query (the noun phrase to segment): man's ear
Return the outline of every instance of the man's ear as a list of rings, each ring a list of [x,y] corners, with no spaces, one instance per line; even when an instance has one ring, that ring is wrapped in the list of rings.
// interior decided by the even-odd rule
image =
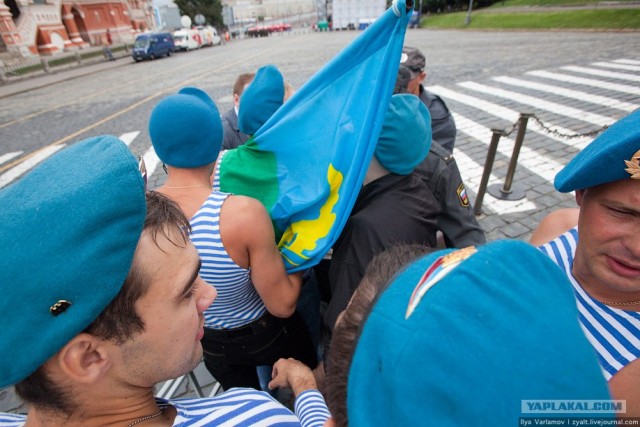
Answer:
[[[581,206],[584,196],[585,190],[583,189],[579,190],[576,190],[575,193],[576,202],[578,206]]]
[[[85,333],[81,333],[76,336],[65,345],[56,355],[57,365],[62,372],[70,379],[77,382],[88,384],[94,383],[105,375],[108,371],[111,365],[110,355],[103,340]]]

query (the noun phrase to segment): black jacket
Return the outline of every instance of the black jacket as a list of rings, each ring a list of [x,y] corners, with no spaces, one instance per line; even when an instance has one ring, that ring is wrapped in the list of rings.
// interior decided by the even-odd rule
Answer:
[[[374,256],[395,244],[425,244],[435,248],[437,227],[435,219],[439,212],[439,205],[431,191],[417,175],[413,174],[403,176],[388,174],[366,185],[362,188],[349,218],[339,238],[333,247],[333,254],[329,271],[329,280],[331,291],[331,297],[324,319],[325,325],[332,330],[339,313],[346,308],[348,302],[359,283],[369,263]]]

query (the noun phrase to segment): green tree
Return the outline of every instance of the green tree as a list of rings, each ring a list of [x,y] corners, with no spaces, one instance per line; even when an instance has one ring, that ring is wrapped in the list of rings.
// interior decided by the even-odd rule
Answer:
[[[223,28],[222,9],[221,0],[174,0],[180,11],[181,15],[187,15],[191,18],[192,22],[195,22],[195,15],[201,14],[206,18],[206,23],[218,28]]]

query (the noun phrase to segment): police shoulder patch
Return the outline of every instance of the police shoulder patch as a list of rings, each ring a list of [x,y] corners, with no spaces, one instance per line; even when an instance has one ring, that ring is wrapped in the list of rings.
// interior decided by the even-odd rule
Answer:
[[[469,207],[469,200],[464,183],[461,183],[458,187],[456,191],[459,201],[462,207]]]

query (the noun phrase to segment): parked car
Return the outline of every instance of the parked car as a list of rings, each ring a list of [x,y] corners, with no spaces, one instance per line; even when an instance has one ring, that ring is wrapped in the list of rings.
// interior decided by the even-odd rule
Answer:
[[[202,41],[202,46],[213,46],[220,45],[222,41],[221,37],[218,35],[217,31],[214,27],[208,26],[201,26],[197,28]]]
[[[173,37],[176,49],[180,50],[187,51],[200,48],[201,44],[202,44],[201,39],[202,40],[198,30],[188,29],[180,29],[182,30],[177,30],[173,33]]]
[[[175,50],[174,41],[170,33],[151,33],[149,34],[141,34],[136,37],[132,51],[132,57],[137,62],[146,59],[152,60],[164,56],[170,56]]]

